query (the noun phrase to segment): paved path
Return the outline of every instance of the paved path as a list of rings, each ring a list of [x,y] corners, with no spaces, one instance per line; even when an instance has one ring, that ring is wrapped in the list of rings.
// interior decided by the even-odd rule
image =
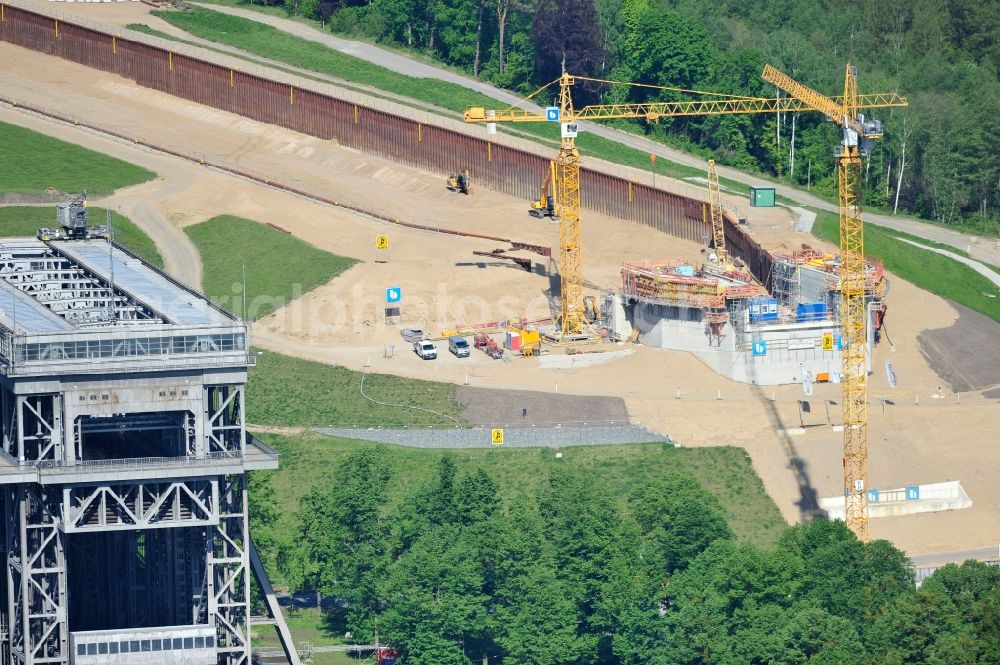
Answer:
[[[950,563],[961,564],[970,559],[987,563],[996,566],[1000,566],[1000,545],[991,545],[979,548],[937,554],[917,555],[909,556],[914,568],[916,583],[920,585],[940,568]]]
[[[216,11],[261,22],[303,39],[323,44],[340,52],[358,57],[396,72],[415,77],[431,78],[456,84],[482,93],[507,104],[516,104],[531,111],[542,112],[541,106],[523,103],[517,95],[470,77],[418,61],[396,52],[361,42],[340,38],[301,22],[242,8],[217,5],[201,5]],[[967,234],[928,224],[911,217],[866,213],[865,221],[965,250],[971,244],[971,254],[974,259],[1000,266],[1000,250],[993,241],[970,243],[971,239]],[[637,149],[656,154],[676,163],[700,169],[705,167],[704,159],[665,146],[634,134],[594,123],[581,123],[584,130]],[[719,167],[719,175],[754,187],[775,187],[776,193],[800,204],[832,212],[838,212],[835,204],[798,189],[727,167]]]
[[[943,249],[932,247],[907,239],[896,237],[896,239],[906,243],[950,258],[968,266],[991,281],[995,285],[1000,287],[1000,274],[994,270],[980,262]]]
[[[118,191],[109,197],[94,200],[93,204],[111,207],[133,222],[152,239],[164,260],[164,267],[169,274],[190,287],[201,290],[202,266],[199,253],[187,234],[164,215],[156,204],[173,192],[185,190],[190,184],[188,173],[174,172],[169,179],[160,179]]]
[[[621,426],[583,427],[550,427],[508,428],[504,430],[504,440],[502,447],[519,448],[542,447],[557,448],[567,446],[598,445],[616,445],[636,443],[669,441],[669,438],[637,426]],[[486,428],[429,430],[425,429],[365,429],[323,428],[316,430],[321,433],[346,438],[358,439],[417,448],[492,448],[491,430]]]
[[[960,563],[970,559],[986,561],[1000,560],[1000,544],[994,544],[979,548],[935,554],[915,555],[909,557],[916,567],[940,566],[949,563]]]
[[[811,233],[817,216],[815,212],[806,209],[801,207],[791,207],[792,211],[797,215],[797,219],[795,223],[795,233]]]

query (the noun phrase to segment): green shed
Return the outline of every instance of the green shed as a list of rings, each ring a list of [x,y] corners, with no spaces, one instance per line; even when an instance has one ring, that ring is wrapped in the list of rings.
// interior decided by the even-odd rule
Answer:
[[[775,207],[775,188],[759,188],[751,187],[750,192],[750,205],[753,207]]]

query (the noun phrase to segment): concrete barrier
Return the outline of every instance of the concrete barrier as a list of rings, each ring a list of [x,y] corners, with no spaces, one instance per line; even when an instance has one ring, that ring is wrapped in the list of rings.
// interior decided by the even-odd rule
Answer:
[[[875,494],[869,495],[869,517],[874,518],[963,509],[972,507],[972,500],[961,486],[960,481],[943,482],[885,490],[874,490]],[[844,519],[844,497],[832,497],[819,499],[819,508],[824,511],[829,519]]]

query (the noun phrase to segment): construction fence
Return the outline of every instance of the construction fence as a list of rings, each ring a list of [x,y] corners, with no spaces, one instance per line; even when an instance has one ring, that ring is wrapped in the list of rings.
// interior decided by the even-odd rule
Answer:
[[[510,195],[527,199],[536,197],[550,167],[547,157],[432,124],[410,119],[359,103],[206,60],[20,7],[0,3],[0,40],[131,79],[139,85],[265,123],[273,124],[337,143],[390,161],[445,173],[466,167],[477,184]],[[674,236],[699,243],[711,235],[703,201],[658,189],[620,177],[587,168],[581,170],[583,207],[617,218],[645,225]],[[773,259],[726,213],[726,237],[730,254],[744,260],[756,278],[768,286]]]

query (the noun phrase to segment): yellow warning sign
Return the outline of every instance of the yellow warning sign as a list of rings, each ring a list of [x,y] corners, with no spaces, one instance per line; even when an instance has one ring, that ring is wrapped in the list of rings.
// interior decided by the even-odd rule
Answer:
[[[492,429],[492,445],[503,445],[504,441],[504,429]]]
[[[388,249],[389,245],[389,237],[386,235],[376,235],[376,249],[381,250]]]
[[[824,333],[822,337],[822,350],[827,351],[833,350],[834,346],[834,338],[832,333]]]

